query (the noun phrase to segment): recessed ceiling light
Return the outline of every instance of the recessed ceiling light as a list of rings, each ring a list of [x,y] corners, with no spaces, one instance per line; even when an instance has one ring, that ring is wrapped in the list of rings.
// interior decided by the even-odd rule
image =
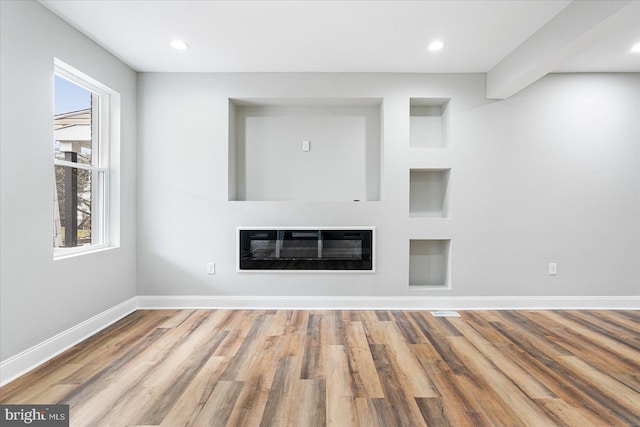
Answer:
[[[173,40],[171,43],[171,45],[174,49],[179,50],[186,50],[189,46],[188,44],[183,41],[179,40]]]
[[[444,43],[440,40],[433,40],[428,46],[428,50],[433,52],[442,50],[444,46]]]
[[[631,51],[632,52],[636,53],[640,53],[640,42],[639,42],[632,46]]]

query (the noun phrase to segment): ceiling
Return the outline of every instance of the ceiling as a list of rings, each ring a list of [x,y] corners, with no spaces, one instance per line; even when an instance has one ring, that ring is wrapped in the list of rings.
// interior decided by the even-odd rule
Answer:
[[[136,70],[143,72],[396,72],[453,73],[488,72],[520,47],[522,43],[536,34],[571,4],[571,0],[489,1],[339,1],[274,1],[270,0],[246,1],[52,0],[40,0],[42,4]],[[640,0],[619,2],[625,6],[593,25],[594,38],[578,51],[565,48],[553,64],[553,71],[640,71],[640,54],[630,54],[631,45],[640,42]],[[441,52],[429,52],[426,45],[437,37],[446,43]],[[191,46],[186,51],[177,51],[169,46],[172,39],[182,39]],[[545,33],[546,43],[553,46],[553,31]]]

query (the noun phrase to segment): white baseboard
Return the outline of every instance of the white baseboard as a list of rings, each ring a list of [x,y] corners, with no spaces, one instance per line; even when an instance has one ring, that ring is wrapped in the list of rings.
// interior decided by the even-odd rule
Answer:
[[[4,385],[45,362],[124,317],[138,309],[136,298],[133,297],[99,314],[60,333],[0,363],[0,386]]]
[[[99,314],[0,363],[0,387],[6,384],[122,318],[138,309],[183,309],[187,308],[208,309],[222,308],[251,309],[343,309],[366,310],[381,309],[402,310],[489,310],[512,309],[619,309],[640,310],[640,296],[613,297],[609,296],[548,296],[532,297],[482,296],[472,297],[360,296],[347,296],[343,297],[331,296],[137,296]]]
[[[452,297],[383,296],[379,297],[367,296],[347,296],[343,297],[329,296],[138,296],[138,307],[142,309],[195,308],[207,309],[218,308],[279,309],[397,309],[437,310],[541,309],[640,309],[640,296],[611,297],[607,296],[546,296],[512,297],[502,296]]]

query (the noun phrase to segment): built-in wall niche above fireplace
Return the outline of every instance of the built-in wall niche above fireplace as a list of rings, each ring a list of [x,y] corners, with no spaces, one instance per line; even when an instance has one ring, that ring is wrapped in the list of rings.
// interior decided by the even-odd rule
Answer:
[[[299,98],[237,99],[229,99],[229,201],[380,201],[381,139],[381,98]]]
[[[237,268],[239,272],[250,271],[307,272],[330,271],[353,272],[375,272],[374,240],[375,227],[356,227],[352,228],[332,227],[318,228],[308,227],[280,228],[258,227],[237,227]]]

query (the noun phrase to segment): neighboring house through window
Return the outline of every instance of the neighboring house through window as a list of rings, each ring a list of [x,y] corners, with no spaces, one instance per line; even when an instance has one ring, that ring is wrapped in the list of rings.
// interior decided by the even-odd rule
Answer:
[[[54,81],[54,162],[55,180],[54,203],[54,257],[60,257],[110,247],[109,230],[109,188],[110,184],[109,135],[110,90],[103,85],[56,59]]]

